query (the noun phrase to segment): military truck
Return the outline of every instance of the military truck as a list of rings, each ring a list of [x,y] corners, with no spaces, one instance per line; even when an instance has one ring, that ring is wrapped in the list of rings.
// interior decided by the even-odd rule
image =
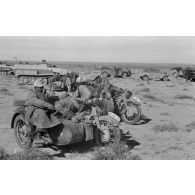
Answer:
[[[1,61],[0,62],[0,74],[5,75],[13,75],[14,73],[12,67],[12,66],[7,65],[5,61],[5,63]]]
[[[190,66],[186,67],[183,71],[184,71],[184,77],[186,80],[187,81],[195,81],[195,66]]]
[[[112,76],[114,77],[123,78],[130,77],[132,74],[129,68],[113,67],[115,68],[103,67],[102,68],[102,73],[101,73],[104,77],[108,77]]]
[[[18,83],[21,84],[32,84],[38,79],[48,80],[48,78],[53,76],[56,73],[64,74],[68,71],[67,70],[59,68],[58,68],[55,66],[53,66],[45,64],[31,64],[33,65],[27,64],[16,64],[13,66],[13,70],[16,78],[17,76],[18,80]]]

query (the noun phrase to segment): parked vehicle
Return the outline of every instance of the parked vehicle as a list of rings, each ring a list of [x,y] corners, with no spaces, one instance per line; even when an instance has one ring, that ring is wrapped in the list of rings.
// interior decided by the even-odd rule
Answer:
[[[97,144],[104,145],[108,145],[106,144],[112,143],[114,147],[118,145],[121,137],[121,133],[119,128],[119,124],[120,118],[116,114],[112,113],[108,113],[108,115],[102,116],[99,112],[98,106],[94,104],[91,106],[91,110],[90,114],[85,116],[81,122],[75,123],[70,120],[64,119],[61,114],[57,111],[56,117],[61,121],[61,125],[54,128],[48,129],[48,133],[50,136],[53,142],[52,144],[56,146],[69,145],[73,143],[77,143],[82,141],[86,141],[95,140]],[[16,109],[11,122],[11,128],[14,128],[14,132],[15,138],[18,144],[22,148],[28,148],[32,147],[32,140],[28,138],[25,126],[25,108],[24,101],[16,101],[15,103]]]
[[[13,66],[13,70],[16,78],[17,76],[18,80],[18,83],[21,84],[28,84],[32,85],[37,79],[42,79],[46,80],[54,75],[54,73],[61,73],[63,74],[68,71],[64,70],[66,69],[56,68],[56,66],[53,66],[45,64],[31,64],[33,65],[25,64],[16,64]]]
[[[120,68],[115,67],[114,70],[114,77],[122,77],[123,78],[130,77],[132,74],[129,68],[124,68],[118,67]]]
[[[161,72],[159,73],[141,73],[140,78],[144,81],[155,80],[158,81],[156,80],[161,81],[169,81],[170,79],[169,80],[169,75],[165,72]]]
[[[121,117],[122,121],[128,124],[129,124],[133,125],[138,123],[140,120],[142,115],[141,108],[141,100],[138,98],[134,96],[132,96],[128,99],[124,96],[126,95],[122,95],[121,101],[119,102],[118,106],[119,116]]]
[[[184,74],[184,78],[188,81],[194,81],[195,79],[195,66],[189,66],[187,67],[183,70]]]
[[[14,70],[13,72],[12,66],[10,66],[5,63],[2,63],[0,60],[0,74],[5,75],[14,75]]]
[[[108,77],[112,76],[114,77],[123,78],[130,77],[132,74],[129,68],[125,68],[117,67],[112,68],[106,67],[102,67],[102,73],[101,73],[104,77]]]

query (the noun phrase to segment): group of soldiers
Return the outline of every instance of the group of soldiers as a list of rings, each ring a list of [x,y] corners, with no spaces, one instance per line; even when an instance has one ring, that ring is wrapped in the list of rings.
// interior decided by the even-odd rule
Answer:
[[[62,77],[58,74],[57,74],[47,82],[42,80],[36,80],[33,86],[33,91],[29,93],[29,94],[25,102],[26,108],[26,116],[25,116],[28,135],[30,139],[33,139],[35,143],[42,144],[48,143],[52,143],[51,139],[47,132],[47,129],[57,126],[61,124],[60,120],[55,116],[51,113],[56,111],[60,112],[63,117],[67,119],[70,119],[74,122],[78,122],[83,119],[86,114],[90,112],[90,106],[94,103],[98,105],[103,115],[109,112],[114,112],[115,105],[120,100],[121,94],[126,93],[126,97],[130,97],[132,94],[130,90],[126,91],[111,84],[108,78],[103,77],[99,76],[92,80],[85,80],[78,76],[79,75],[74,73]],[[64,83],[64,89],[63,93],[59,96],[59,100],[55,104],[50,102],[49,99],[55,95],[53,91],[48,90],[47,86],[53,84],[51,83],[57,81]],[[35,133],[36,135],[36,139],[34,139]]]

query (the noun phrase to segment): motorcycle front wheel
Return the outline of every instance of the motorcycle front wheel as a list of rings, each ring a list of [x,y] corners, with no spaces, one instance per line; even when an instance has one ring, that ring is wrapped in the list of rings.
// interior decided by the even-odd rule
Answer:
[[[126,108],[125,104],[122,108],[121,113],[121,117],[122,121],[128,124],[135,125],[133,124],[137,124],[137,123],[141,118],[141,110],[140,106],[130,102],[127,102],[128,108]]]
[[[17,143],[19,147],[24,148],[22,149],[27,149],[31,148],[31,147],[33,140],[28,137],[27,134],[27,133],[24,127],[25,127],[25,121],[22,115],[18,115],[15,119],[14,124],[14,135]]]
[[[95,141],[98,146],[106,146],[111,144],[114,146],[112,147],[117,147],[119,145],[121,138],[121,133],[119,127],[116,127],[110,124],[108,121],[100,120],[99,123],[100,121],[101,130],[97,128],[95,130]]]

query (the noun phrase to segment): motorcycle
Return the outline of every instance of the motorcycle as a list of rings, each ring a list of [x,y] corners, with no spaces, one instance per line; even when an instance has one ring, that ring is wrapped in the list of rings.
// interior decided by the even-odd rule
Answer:
[[[101,116],[99,109],[97,105],[93,104],[91,107],[90,113],[84,117],[81,121],[76,123],[71,120],[64,119],[58,110],[54,113],[61,122],[61,124],[53,128],[47,129],[48,133],[52,140],[52,146],[63,146],[84,141],[86,142],[93,140],[99,145],[105,146],[112,143],[115,148],[119,144],[121,137],[121,133],[119,127],[120,118],[116,114],[108,112],[108,115]],[[19,146],[24,149],[31,148],[33,145],[33,140],[29,138],[28,133],[25,117],[25,108],[24,101],[14,101],[14,105],[16,108],[15,112],[12,118],[11,124],[11,128],[14,129],[14,133],[16,141]]]
[[[117,105],[119,114],[120,118],[121,116],[122,121],[128,124],[129,124],[133,125],[138,123],[140,120],[142,115],[141,108],[141,100],[138,98],[134,96],[131,96],[131,97],[127,99],[123,93],[121,97],[121,98]]]
[[[126,123],[129,124],[133,125],[140,121],[142,115],[141,108],[141,100],[138,98],[134,96],[128,97],[127,98],[124,92],[116,99],[119,99],[114,101],[112,97],[108,97],[108,96],[104,94],[102,98],[105,98],[111,101],[112,102],[114,102],[114,113],[120,116],[121,120]]]

